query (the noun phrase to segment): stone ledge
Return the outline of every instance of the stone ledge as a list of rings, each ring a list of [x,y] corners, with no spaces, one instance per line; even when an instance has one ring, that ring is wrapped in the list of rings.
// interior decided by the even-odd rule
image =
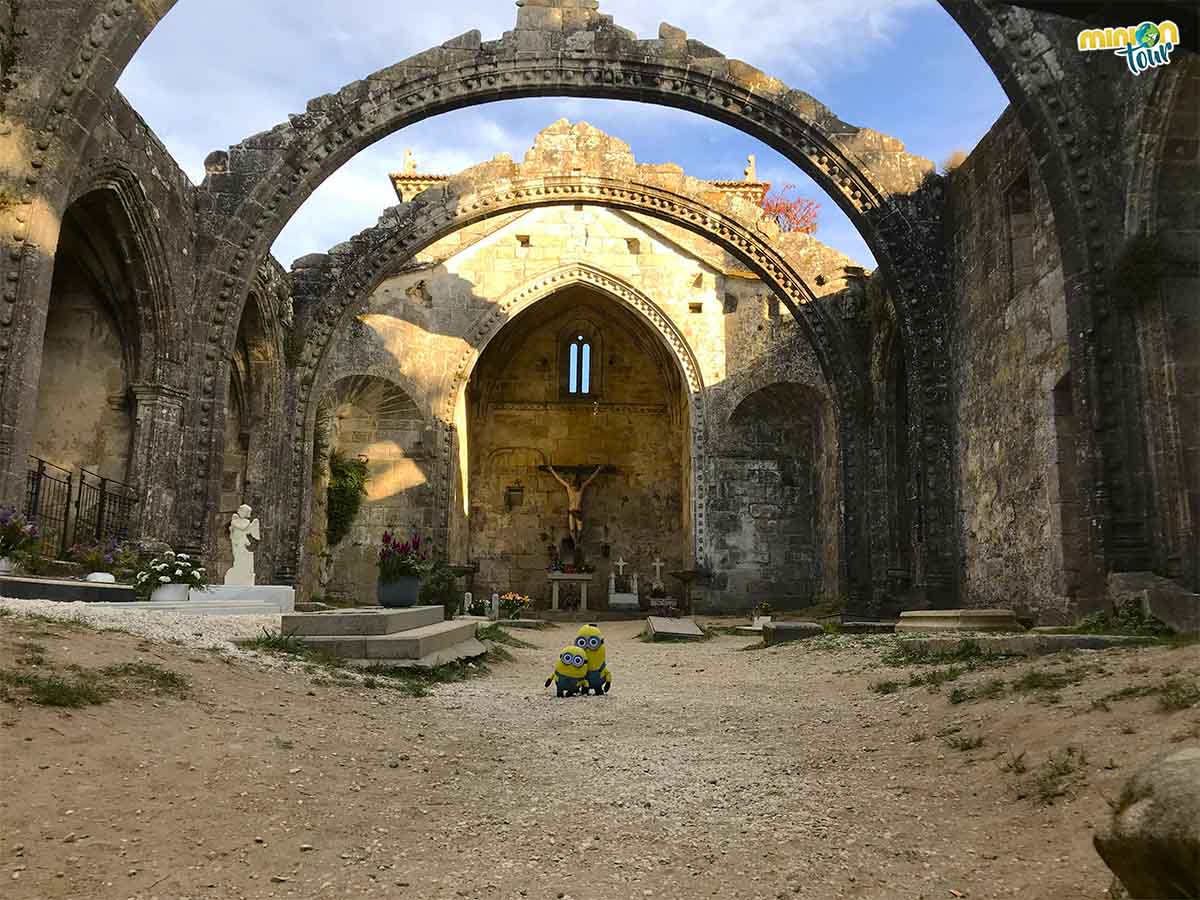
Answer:
[[[0,577],[0,596],[13,599],[37,599],[58,602],[111,603],[122,604],[135,601],[136,595],[133,588],[127,585],[78,581],[62,579],[27,577],[6,575]]]
[[[895,629],[896,633],[930,632],[1025,632],[1024,628],[1016,619],[1011,609],[953,609],[949,610],[918,610],[902,612]]]
[[[965,643],[976,644],[984,653],[997,655],[1034,656],[1047,655],[1067,650],[1100,650],[1151,645],[1156,642],[1155,638],[1113,635],[1068,635],[1030,634],[1005,636],[982,634],[969,637],[945,637],[909,638],[899,642],[897,646],[924,650],[934,654],[951,655]]]

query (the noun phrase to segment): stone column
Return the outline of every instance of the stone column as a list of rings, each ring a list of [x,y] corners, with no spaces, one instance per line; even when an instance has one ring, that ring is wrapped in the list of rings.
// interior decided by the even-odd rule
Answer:
[[[183,409],[187,394],[180,389],[160,384],[135,384],[130,387],[135,401],[130,481],[139,490],[140,498],[137,515],[137,530],[139,537],[174,542],[175,505],[182,437]]]

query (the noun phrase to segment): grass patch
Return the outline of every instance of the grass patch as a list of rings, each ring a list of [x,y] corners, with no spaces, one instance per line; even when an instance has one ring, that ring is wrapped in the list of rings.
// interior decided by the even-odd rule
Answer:
[[[1012,682],[1011,686],[1014,691],[1019,693],[1040,692],[1052,692],[1081,683],[1091,676],[1097,674],[1097,670],[1085,666],[1067,669],[1063,671],[1035,670],[1027,672]]]
[[[1159,620],[1145,613],[1141,606],[1131,602],[1086,617],[1074,628],[1069,633],[1115,635],[1165,638],[1173,633],[1171,628]]]
[[[1028,795],[1043,805],[1051,805],[1055,799],[1067,795],[1071,789],[1084,781],[1083,770],[1087,763],[1086,755],[1082,750],[1069,746],[1062,752],[1052,752],[1042,763],[1033,774],[1028,786]]]
[[[985,738],[981,735],[969,736],[958,734],[952,734],[943,738],[943,741],[947,747],[962,752],[966,752],[980,748],[985,742]]]
[[[426,697],[435,685],[457,683],[490,674],[490,664],[513,661],[514,656],[502,647],[494,647],[479,662],[458,661],[431,668],[406,668],[377,665],[364,670],[367,676],[363,686],[393,688],[413,697]]]
[[[928,686],[933,690],[937,690],[943,685],[957,680],[962,677],[966,670],[957,666],[950,666],[945,668],[936,668],[924,673],[910,673],[908,687]]]
[[[130,680],[145,688],[170,696],[183,697],[187,695],[191,685],[187,678],[153,663],[139,661],[110,666],[100,670],[102,675]]]
[[[1000,766],[1001,770],[1005,772],[1018,775],[1025,774],[1028,770],[1027,764],[1025,760],[1026,752],[1023,751],[1018,754],[1010,753],[1008,757]]]
[[[935,648],[913,641],[901,641],[881,656],[881,662],[888,667],[899,667],[929,665],[945,665],[957,663],[969,670],[988,665],[995,665],[1010,661],[1013,657],[984,650],[978,642],[973,640],[964,640],[942,648]]]
[[[342,659],[332,654],[310,647],[297,637],[284,635],[264,629],[263,634],[254,638],[234,642],[240,648],[290,657],[318,666],[328,668],[343,668],[345,664]]]
[[[1154,696],[1158,696],[1160,712],[1173,712],[1191,708],[1200,703],[1200,686],[1196,682],[1173,678],[1156,683],[1130,686],[1104,696],[1098,703],[1105,703]]]
[[[972,701],[998,699],[1004,695],[1008,688],[1008,684],[1004,679],[990,679],[964,691],[964,695],[955,701],[952,694],[951,703],[957,703]],[[956,688],[955,693],[960,690]]]
[[[74,678],[69,679],[50,674],[17,672],[6,670],[0,672],[0,684],[24,693],[25,697],[35,704],[54,707],[75,708],[101,704],[110,699],[112,693],[101,685],[85,678],[88,673],[78,672]],[[13,695],[6,691],[5,699],[13,701],[20,699],[20,695]]]
[[[477,638],[482,641],[487,641],[512,647],[524,649],[536,649],[535,645],[513,635],[496,623],[478,628]]]

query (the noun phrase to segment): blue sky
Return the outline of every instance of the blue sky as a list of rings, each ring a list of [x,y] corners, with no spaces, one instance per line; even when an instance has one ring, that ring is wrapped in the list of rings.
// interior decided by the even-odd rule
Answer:
[[[386,0],[180,0],[133,59],[118,85],[193,178],[200,181],[204,156],[285,120],[289,113],[303,111],[306,101],[475,27],[486,39],[497,38],[515,22],[515,6],[508,0],[445,0],[421,6]],[[692,0],[601,0],[601,10],[643,37],[657,36],[658,22],[668,21],[730,56],[742,59],[821,100],[844,120],[901,138],[912,152],[940,163],[955,149],[972,149],[1003,109],[1007,99],[979,54],[935,0],[709,0],[702,8]],[[404,148],[413,147],[421,172],[451,173],[506,151],[519,159],[542,128],[558,119],[585,120],[629,143],[640,162],[677,162],[692,176],[714,179],[740,179],[747,154],[756,154],[760,179],[799,185],[801,193],[821,201],[820,239],[871,267],[871,254],[847,219],[794,165],[763,144],[731,128],[690,113],[634,103],[566,98],[537,98],[464,109],[414,125],[364,151],[332,177],[303,206],[274,245],[283,265],[306,253],[321,252],[373,223],[382,209],[396,202],[386,174],[399,167]]]

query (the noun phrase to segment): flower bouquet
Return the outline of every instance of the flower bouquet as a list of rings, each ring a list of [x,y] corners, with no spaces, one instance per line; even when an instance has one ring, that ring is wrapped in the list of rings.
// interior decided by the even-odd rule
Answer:
[[[141,568],[134,577],[135,592],[140,600],[177,601],[187,600],[190,589],[207,590],[206,569],[197,564],[189,555],[168,551],[152,559]]]
[[[511,591],[502,594],[499,600],[500,610],[504,619],[519,619],[521,614],[530,608],[532,601],[529,596],[516,592]]]

